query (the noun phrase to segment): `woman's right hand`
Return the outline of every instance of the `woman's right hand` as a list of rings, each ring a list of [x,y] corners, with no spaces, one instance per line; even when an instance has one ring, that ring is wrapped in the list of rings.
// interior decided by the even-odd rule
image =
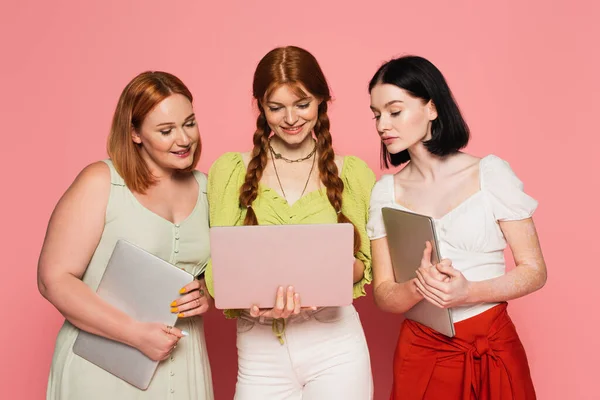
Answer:
[[[250,315],[253,317],[263,317],[279,319],[280,318],[287,318],[293,315],[299,314],[301,310],[305,309],[312,310],[316,310],[316,307],[311,307],[301,308],[300,295],[294,291],[294,287],[289,286],[284,296],[284,287],[278,287],[276,298],[275,307],[271,309],[259,309],[259,307],[255,305],[250,308]]]
[[[138,334],[134,346],[149,358],[155,361],[161,361],[168,358],[177,345],[178,341],[184,336],[189,334],[177,328],[164,325],[160,323],[149,323],[139,322],[136,327]]]
[[[426,240],[425,247],[419,268],[420,270],[425,271],[429,274],[435,279],[442,282],[447,282],[451,279],[447,274],[441,273],[431,261],[431,257],[433,248],[431,242],[427,241]],[[448,259],[442,259],[438,265],[448,266],[452,266],[452,262]]]

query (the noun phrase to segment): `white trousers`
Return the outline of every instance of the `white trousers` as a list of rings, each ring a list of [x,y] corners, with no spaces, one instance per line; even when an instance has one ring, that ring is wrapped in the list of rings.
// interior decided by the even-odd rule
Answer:
[[[290,319],[286,322],[282,345],[273,332],[271,321],[261,321],[245,316],[237,320],[238,375],[234,400],[371,400],[373,396],[373,385],[369,352],[358,314],[353,306],[324,308],[310,314],[301,314]]]

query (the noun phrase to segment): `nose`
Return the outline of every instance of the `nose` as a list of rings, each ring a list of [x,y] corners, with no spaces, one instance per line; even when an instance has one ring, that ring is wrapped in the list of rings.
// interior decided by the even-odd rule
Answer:
[[[295,112],[293,108],[288,108],[287,110],[286,108],[286,113],[284,118],[284,122],[289,125],[292,126],[298,121],[298,117]]]
[[[176,138],[176,144],[181,147],[187,147],[191,144],[191,140],[187,132],[183,128],[179,128],[181,129],[178,129],[178,134]]]
[[[377,121],[376,126],[376,128],[379,134],[382,134],[391,129],[391,124],[389,120],[389,119],[382,115]]]

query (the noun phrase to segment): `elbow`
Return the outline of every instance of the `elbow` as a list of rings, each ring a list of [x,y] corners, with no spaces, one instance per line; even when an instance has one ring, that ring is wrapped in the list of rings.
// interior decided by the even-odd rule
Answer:
[[[392,300],[392,296],[390,292],[385,292],[379,289],[382,288],[378,288],[374,290],[374,301],[377,307],[382,311],[392,313],[403,313],[407,310],[399,309],[398,306],[393,304]]]
[[[37,283],[39,293],[46,299],[49,300],[50,294],[49,286],[47,281],[48,280],[41,276],[38,276]]]
[[[538,280],[538,284],[536,290],[539,290],[544,287],[547,281],[547,272],[545,266],[540,273],[540,275]]]

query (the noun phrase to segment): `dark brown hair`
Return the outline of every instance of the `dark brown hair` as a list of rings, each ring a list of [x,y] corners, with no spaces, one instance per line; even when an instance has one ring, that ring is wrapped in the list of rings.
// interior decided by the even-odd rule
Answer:
[[[192,103],[194,98],[189,90],[180,79],[169,73],[157,71],[153,72],[148,71],[137,75],[124,89],[119,99],[113,118],[107,146],[107,151],[116,169],[123,179],[130,190],[143,194],[156,181],[140,153],[140,146],[132,141],[131,128],[139,130],[146,116],[162,101],[173,94],[180,94],[186,97]],[[194,170],[200,157],[201,145],[200,140],[193,156],[193,163],[182,172],[190,172]]]
[[[338,214],[338,223],[352,223],[342,212],[342,195],[344,188],[343,180],[339,177],[332,144],[332,139],[329,131],[330,125],[327,113],[328,103],[331,99],[330,90],[324,75],[315,57],[306,50],[292,46],[287,46],[274,49],[265,55],[259,63],[254,74],[253,89],[253,96],[257,101],[259,111],[253,141],[254,145],[244,182],[240,189],[240,205],[248,210],[244,221],[244,225],[257,225],[258,221],[255,213],[251,206],[258,195],[258,185],[268,161],[268,141],[271,131],[266,119],[263,103],[267,101],[270,95],[274,90],[282,85],[290,85],[292,89],[305,97],[300,84],[320,101],[318,108],[318,118],[314,128],[314,133],[317,140],[318,167],[321,181],[326,186],[328,200]],[[360,236],[355,226],[354,231],[354,247],[356,253],[360,247]]]

